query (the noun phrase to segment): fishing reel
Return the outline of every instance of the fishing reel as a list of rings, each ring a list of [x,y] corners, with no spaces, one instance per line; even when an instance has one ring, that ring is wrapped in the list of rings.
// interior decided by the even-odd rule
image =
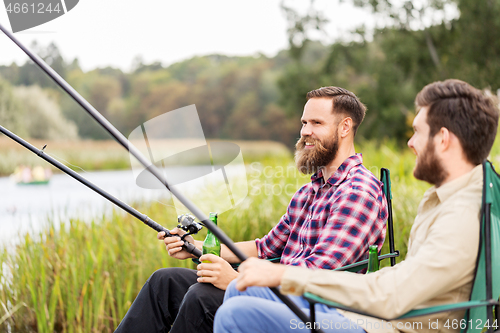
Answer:
[[[195,218],[192,216],[188,214],[183,214],[178,216],[178,223],[179,223],[177,227],[187,232],[187,233],[182,236],[181,238],[183,241],[185,237],[189,235],[196,234],[204,227],[199,223],[195,222]]]

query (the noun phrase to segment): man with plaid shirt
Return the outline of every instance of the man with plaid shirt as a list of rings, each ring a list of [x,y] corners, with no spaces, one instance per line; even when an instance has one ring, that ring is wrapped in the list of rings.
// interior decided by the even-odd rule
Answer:
[[[282,264],[318,269],[331,269],[343,266],[360,260],[367,252],[368,245],[378,245],[379,250],[384,242],[385,234],[385,223],[387,216],[386,202],[382,194],[379,182],[362,164],[361,154],[357,154],[346,159],[332,176],[325,183],[321,170],[313,175],[310,182],[296,192],[280,222],[263,238],[255,240],[258,252],[258,257],[262,259],[280,257]]]
[[[298,170],[306,174],[313,174],[311,181],[296,192],[280,222],[263,238],[235,244],[249,257],[270,258],[280,257],[281,264],[317,269],[332,269],[356,262],[367,255],[369,245],[382,246],[385,236],[385,223],[387,216],[387,203],[383,194],[381,182],[362,165],[362,155],[355,153],[353,140],[358,127],[364,118],[366,108],[352,92],[338,87],[324,87],[308,93],[302,119],[301,139],[296,144],[295,158]],[[223,244],[220,257],[209,254],[201,256],[200,260],[210,262],[199,264],[196,271],[183,268],[168,268],[158,270],[149,278],[116,331],[121,332],[212,332],[215,313],[222,303],[226,288],[239,274],[229,265],[240,260]],[[183,242],[178,237],[167,237],[161,232],[157,237],[165,242],[169,255],[178,259],[193,258],[182,246]],[[189,236],[185,238],[201,249],[202,243]],[[182,235],[182,230],[173,229],[172,233]]]

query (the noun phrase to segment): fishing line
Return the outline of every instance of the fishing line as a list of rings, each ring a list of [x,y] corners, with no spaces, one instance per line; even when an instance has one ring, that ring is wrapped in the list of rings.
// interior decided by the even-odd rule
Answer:
[[[176,211],[178,214],[179,212],[183,214],[187,214],[191,213],[189,211],[185,211],[179,210],[176,206],[172,205],[166,204],[158,200],[155,199],[153,200],[152,201],[160,204],[166,207],[171,207],[177,210]]]
[[[56,155],[52,153],[51,154],[47,154],[48,153],[44,151],[45,153],[46,154],[53,157],[59,160],[61,160],[66,163],[65,165],[73,167],[79,169],[85,173],[89,174],[91,172],[88,172],[79,166],[72,164],[71,163]]]

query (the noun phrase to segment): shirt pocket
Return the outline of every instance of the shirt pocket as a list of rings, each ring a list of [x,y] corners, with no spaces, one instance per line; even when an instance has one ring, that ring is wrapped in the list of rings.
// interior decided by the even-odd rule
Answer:
[[[305,252],[311,253],[313,248],[315,247],[318,241],[322,234],[324,222],[323,220],[308,219],[304,224],[300,232],[299,240],[302,251]]]

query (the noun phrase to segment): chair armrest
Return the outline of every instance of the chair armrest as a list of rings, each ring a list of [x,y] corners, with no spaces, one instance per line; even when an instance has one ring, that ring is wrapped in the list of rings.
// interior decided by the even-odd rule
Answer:
[[[367,267],[368,261],[368,259],[367,259],[355,263],[334,269],[334,270],[338,271],[342,271],[357,272]],[[390,258],[397,257],[400,255],[398,250],[393,253],[391,253],[379,256],[379,261]],[[276,257],[278,258],[274,258],[266,259],[269,261],[273,263],[280,263],[281,257]],[[241,263],[234,263],[230,265],[235,269],[236,271],[240,264]],[[201,263],[198,259],[195,258],[191,260],[197,265]]]
[[[465,302],[451,304],[447,304],[441,305],[420,309],[412,310],[401,316],[395,319],[401,319],[415,317],[423,315],[427,315],[441,312],[463,310],[484,306],[493,305],[498,304],[498,301],[494,300],[473,300]]]
[[[266,259],[269,261],[273,263],[280,263],[281,259],[281,257],[276,257],[278,258],[274,258]]]
[[[280,263],[280,261],[281,257],[276,257],[278,258],[274,258],[266,259],[269,261],[273,263]],[[242,263],[233,263],[229,264],[231,265],[233,269],[237,270],[239,266]],[[201,260],[200,262],[197,258],[193,258],[192,260],[196,265],[201,264]]]
[[[344,266],[334,269],[336,271],[342,271],[357,272],[367,267],[368,263],[368,259],[365,259],[349,265]],[[400,256],[399,251],[395,251],[394,253],[385,254],[378,257],[379,261],[390,258],[394,258]]]
[[[317,303],[324,304],[328,306],[359,314],[383,320],[388,321],[408,318],[438,313],[441,312],[461,310],[478,307],[499,304],[498,300],[474,300],[466,302],[457,303],[440,305],[421,309],[412,310],[398,317],[392,318],[386,318],[377,316],[355,309],[350,308],[339,303],[328,300],[314,294],[307,292],[302,296],[310,303]]]
[[[272,263],[280,263],[281,257],[276,257],[278,258],[271,258],[265,259],[268,261]],[[237,270],[238,268],[241,263],[234,263],[230,265],[234,268],[233,269]]]
[[[344,266],[334,269],[334,270],[338,271],[342,271],[357,272],[367,267],[368,262],[368,258],[349,265]],[[398,257],[400,255],[399,251],[395,251],[394,253],[385,254],[378,257],[379,261],[390,258]],[[267,260],[273,263],[280,263],[281,257],[266,259]],[[240,264],[241,263],[234,263],[230,265],[235,269],[236,271]],[[193,258],[192,261],[197,265],[201,263],[197,258]]]

